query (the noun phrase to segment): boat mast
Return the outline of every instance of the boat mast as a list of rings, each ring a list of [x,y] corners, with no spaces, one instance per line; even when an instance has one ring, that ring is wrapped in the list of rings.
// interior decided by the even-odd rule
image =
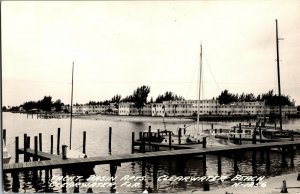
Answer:
[[[276,44],[277,60],[277,66],[278,82],[278,87],[279,103],[279,109],[280,125],[280,130],[282,130],[282,117],[281,100],[281,93],[280,76],[280,69],[279,62],[280,64],[279,55],[279,43],[278,32],[278,28],[277,19],[275,20],[276,22]]]
[[[71,151],[71,147],[72,133],[72,122],[73,108],[73,81],[74,67],[74,63],[73,61],[72,68],[72,79],[71,94],[71,109],[70,124],[70,139],[69,148]]]
[[[197,110],[197,131],[199,134],[199,127],[200,111],[200,104],[201,88],[201,83],[202,67],[202,43],[200,46],[200,60],[199,75],[199,82],[198,95]]]

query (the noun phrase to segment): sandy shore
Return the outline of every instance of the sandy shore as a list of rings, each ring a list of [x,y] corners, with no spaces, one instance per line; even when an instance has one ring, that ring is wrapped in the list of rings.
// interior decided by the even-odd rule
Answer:
[[[141,121],[146,122],[163,122],[163,117],[142,116],[128,116],[110,115],[102,115],[98,114],[96,115],[81,115],[75,116],[75,118],[91,120],[104,120],[123,121],[128,121],[137,122]],[[194,122],[194,120],[192,119],[181,117],[165,117],[164,120],[166,122],[182,122],[187,123]]]
[[[181,192],[184,193],[194,193],[198,194],[202,193],[213,194],[226,194],[226,192],[229,194],[278,194],[280,193],[283,182],[283,180],[286,180],[286,184],[288,192],[289,193],[296,194],[300,194],[300,181],[297,181],[297,179],[298,173],[293,173],[291,174],[283,175],[275,177],[271,177],[263,180],[261,181],[261,185],[257,187],[245,187],[241,186],[235,187],[228,187],[216,189],[208,191],[197,190],[190,192]],[[263,184],[266,183],[265,185]]]

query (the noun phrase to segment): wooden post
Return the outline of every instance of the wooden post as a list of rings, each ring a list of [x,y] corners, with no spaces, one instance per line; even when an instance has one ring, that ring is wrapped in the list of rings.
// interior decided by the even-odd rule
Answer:
[[[83,154],[86,154],[86,131],[83,131]]]
[[[252,143],[255,144],[256,144],[256,128],[255,126],[253,135],[252,138],[253,136]]]
[[[260,126],[259,127],[259,132],[260,142],[262,142],[262,130]]]
[[[234,127],[234,132],[233,141],[234,145],[236,142],[236,127],[234,125],[233,129]]]
[[[111,154],[111,145],[112,131],[112,127],[109,127],[109,145],[108,146],[109,154]]]
[[[160,143],[160,130],[158,128],[157,133],[157,142]]]
[[[27,142],[27,147],[25,148],[30,148],[30,136],[27,136],[27,140],[26,144]]]
[[[57,155],[61,154],[60,153],[60,128],[58,128],[57,133]]]
[[[146,148],[145,141],[142,141],[142,153],[145,153],[146,152]]]
[[[42,133],[39,133],[39,151],[42,151]]]
[[[24,162],[27,162],[27,158],[28,160],[27,155],[27,134],[25,133],[23,138],[24,138],[23,142],[24,154]]]
[[[6,143],[6,129],[3,129],[3,138],[5,145]]]
[[[222,169],[221,171],[222,167],[221,158],[221,154],[218,154],[218,174],[220,177],[222,173]]]
[[[67,150],[67,147],[69,146],[63,145],[62,146],[62,157],[63,161],[65,159],[67,159],[67,152],[66,154]]]
[[[53,135],[51,135],[50,148],[50,153],[53,154]]]
[[[206,137],[203,137],[203,148],[206,148],[206,145],[207,141],[206,143]]]
[[[169,132],[169,150],[173,149],[172,148],[172,141],[171,132]]]
[[[148,131],[148,137],[149,139],[148,144],[148,148],[149,150],[147,151],[151,151],[151,141],[152,137],[151,130],[151,126],[149,126]]]
[[[135,139],[135,134],[136,133],[132,132],[132,146],[131,153],[133,154],[134,153]]]
[[[178,142],[180,146],[181,143],[181,128],[179,128],[178,133]]]
[[[239,145],[242,145],[242,136],[243,135],[239,134]]]
[[[38,159],[38,137],[36,136],[34,136],[34,154],[33,161],[37,161]]]
[[[15,163],[18,163],[19,161],[19,137],[17,137],[19,136],[15,137]]]
[[[142,141],[140,142],[138,143],[140,143],[139,146],[139,151],[142,152],[143,152],[143,146],[142,148],[143,144],[142,145],[143,140],[143,136],[142,138],[143,134],[142,132],[139,132],[139,141]]]

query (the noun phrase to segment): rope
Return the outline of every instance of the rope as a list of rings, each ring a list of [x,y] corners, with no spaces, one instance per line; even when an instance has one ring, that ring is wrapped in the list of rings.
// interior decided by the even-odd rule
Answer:
[[[204,51],[203,53],[204,57],[207,64],[209,68],[210,73],[211,73],[213,79],[219,90],[221,93],[221,89],[217,81],[216,80],[216,79],[210,66],[207,59],[205,53],[204,55]]]

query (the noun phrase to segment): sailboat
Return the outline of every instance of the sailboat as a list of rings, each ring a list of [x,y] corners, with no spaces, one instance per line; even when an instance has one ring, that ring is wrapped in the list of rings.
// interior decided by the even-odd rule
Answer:
[[[72,70],[72,79],[71,96],[71,100],[70,121],[70,125],[69,148],[66,153],[66,157],[69,158],[87,158],[87,155],[77,150],[72,149],[72,127],[73,109],[73,89],[74,67],[74,63],[73,61]],[[88,176],[95,173],[93,169],[96,166],[92,164],[86,164],[81,167],[83,168],[76,169],[72,169],[72,172],[77,172],[82,175],[86,175]]]
[[[6,145],[6,141],[5,143],[4,138],[2,141],[3,145],[2,143],[3,147],[3,153],[2,151],[3,155],[3,164],[8,164],[11,158],[11,156],[8,152]]]

